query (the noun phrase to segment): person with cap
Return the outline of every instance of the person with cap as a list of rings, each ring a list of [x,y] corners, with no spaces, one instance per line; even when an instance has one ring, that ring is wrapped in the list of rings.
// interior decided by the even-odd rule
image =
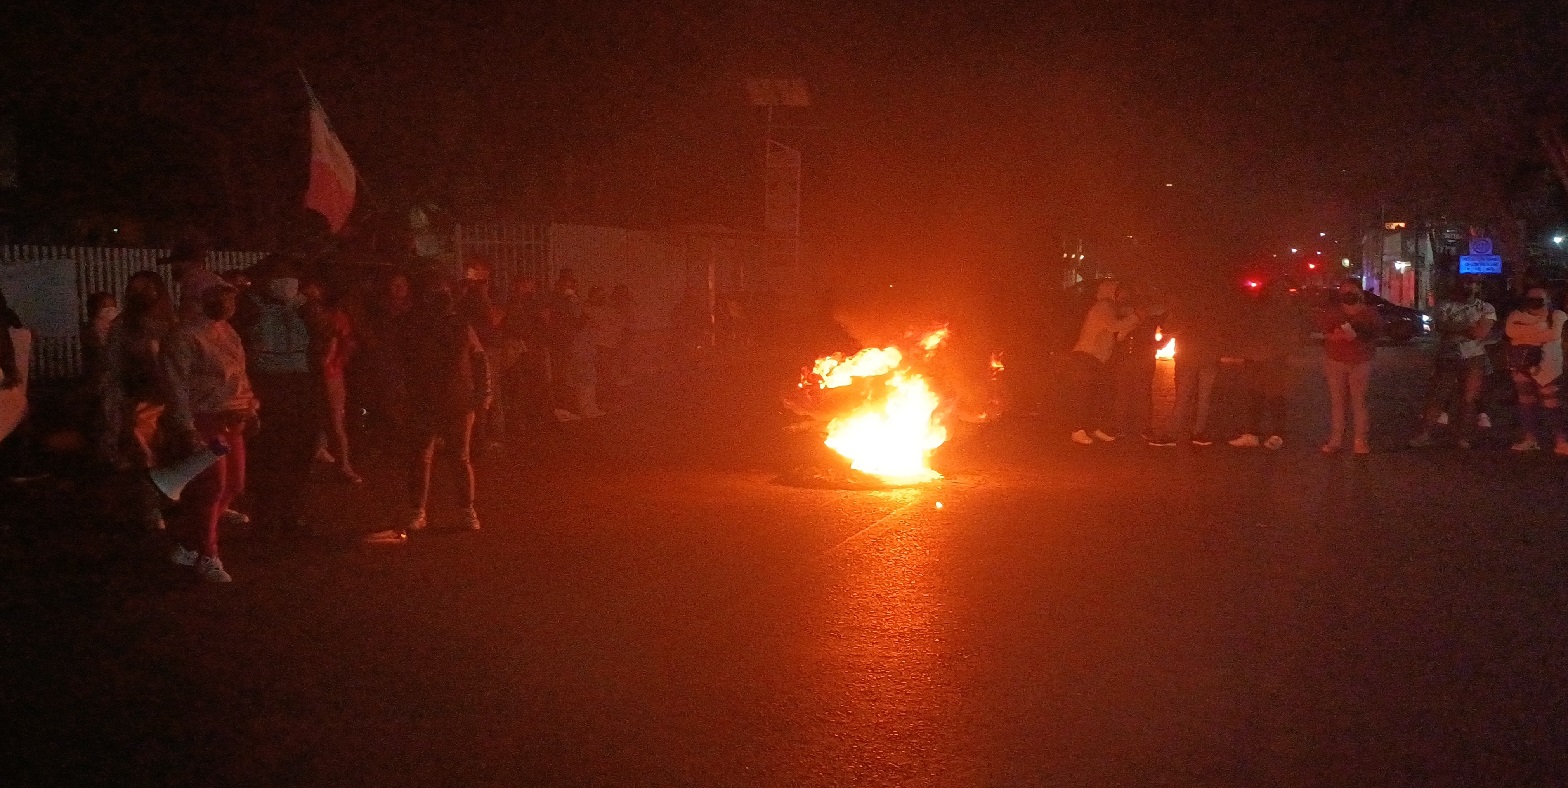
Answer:
[[[258,431],[260,404],[250,385],[242,341],[228,321],[235,315],[237,293],[231,285],[219,280],[198,293],[187,291],[186,296],[196,299],[202,308],[196,317],[182,322],[172,333],[161,361],[168,399],[169,421],[189,453],[217,443],[228,449],[222,457],[186,484],[169,529],[176,543],[171,558],[177,565],[194,566],[202,579],[213,582],[231,582],[219,554],[219,527],[232,501],[245,489],[246,438]]]
[[[285,255],[271,255],[258,265],[257,284],[245,297],[245,319],[240,321],[252,381],[258,396],[267,407],[268,426],[254,443],[251,494],[252,513],[264,527],[296,532],[304,528],[301,517],[320,420],[316,380],[312,372],[310,331],[304,315],[305,298],[300,294],[299,263]]]

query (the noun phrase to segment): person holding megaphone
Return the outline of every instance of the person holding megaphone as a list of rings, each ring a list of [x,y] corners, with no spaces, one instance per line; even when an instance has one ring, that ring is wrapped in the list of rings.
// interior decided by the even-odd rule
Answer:
[[[187,482],[180,494],[180,505],[168,526],[176,543],[171,558],[177,564],[193,566],[205,581],[228,582],[233,580],[222,564],[218,546],[219,524],[232,501],[243,491],[245,483],[245,440],[259,429],[259,402],[254,394],[246,370],[244,350],[240,338],[229,322],[236,312],[237,291],[222,280],[202,284],[199,314],[182,322],[172,334],[163,361],[169,401],[169,420],[191,455],[207,450],[217,458]]]

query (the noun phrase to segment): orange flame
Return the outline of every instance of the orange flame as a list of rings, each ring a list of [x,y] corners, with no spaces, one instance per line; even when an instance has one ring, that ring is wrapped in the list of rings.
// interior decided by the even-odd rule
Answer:
[[[1005,366],[1002,360],[1002,353],[999,351],[992,354],[990,361],[990,368],[992,371],[992,378],[995,379],[1005,370]]]
[[[1156,359],[1174,359],[1176,351],[1176,339],[1172,336],[1162,347],[1157,350],[1155,355]],[[1161,337],[1157,332],[1156,341],[1160,341]]]
[[[812,370],[821,389],[836,388],[860,382],[866,385],[867,397],[847,412],[832,419],[827,426],[825,444],[849,460],[852,468],[893,484],[913,484],[942,478],[930,465],[931,454],[947,440],[948,433],[938,414],[943,403],[924,376],[908,367],[898,347],[866,348],[845,359],[841,353],[818,359]],[[917,344],[928,356],[938,349],[947,336],[946,327],[926,334]]]

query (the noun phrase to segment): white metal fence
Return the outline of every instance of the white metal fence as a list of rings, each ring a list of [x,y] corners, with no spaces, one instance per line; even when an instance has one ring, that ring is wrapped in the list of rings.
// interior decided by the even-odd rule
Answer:
[[[157,261],[169,254],[169,250],[157,249],[13,245],[0,247],[0,266],[28,263],[55,263],[74,266],[74,298],[67,304],[54,304],[51,308],[72,312],[55,322],[68,324],[72,329],[39,333],[33,349],[33,375],[42,380],[69,378],[81,373],[79,325],[87,319],[87,299],[96,292],[108,292],[122,299],[125,285],[132,274],[144,270],[158,270]],[[259,261],[263,252],[210,252],[207,257],[209,269],[220,273],[249,267]],[[171,272],[165,268],[158,271],[167,278]],[[177,288],[171,282],[171,289],[177,297]]]

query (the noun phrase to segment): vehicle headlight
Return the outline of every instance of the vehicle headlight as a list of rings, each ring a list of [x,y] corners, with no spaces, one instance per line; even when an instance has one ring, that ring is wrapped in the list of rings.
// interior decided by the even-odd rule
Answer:
[[[1429,328],[1432,322],[1432,316],[1423,314],[1420,317],[1423,328]]]

